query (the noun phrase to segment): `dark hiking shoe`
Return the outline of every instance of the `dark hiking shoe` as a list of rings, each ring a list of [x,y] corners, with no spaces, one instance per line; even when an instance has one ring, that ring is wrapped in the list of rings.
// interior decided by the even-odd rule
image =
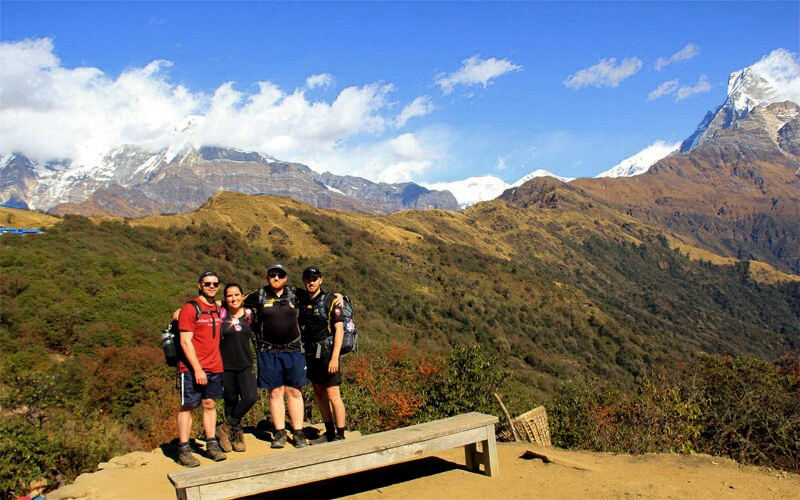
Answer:
[[[302,448],[307,447],[308,443],[305,437],[303,430],[297,430],[293,431],[294,441],[294,448]]]
[[[192,455],[190,445],[186,445],[184,446],[180,446],[178,450],[178,463],[185,467],[196,467],[200,465],[199,460]]]
[[[244,434],[243,429],[239,428],[233,430],[233,435],[231,441],[232,447],[234,451],[239,452],[246,452],[246,447],[244,439]]]
[[[219,441],[220,448],[226,453],[232,451],[232,446],[231,439],[233,432],[231,426],[227,422],[217,426],[216,431],[216,435]]]
[[[338,441],[345,440],[345,439],[344,435],[337,435],[339,434],[335,435],[332,441]]]
[[[222,461],[228,458],[221,448],[219,442],[217,438],[213,438],[206,441],[206,453],[209,458],[216,462]]]
[[[285,430],[280,430],[275,432],[274,438],[271,444],[271,448],[276,449],[283,448],[286,443],[288,438]]]

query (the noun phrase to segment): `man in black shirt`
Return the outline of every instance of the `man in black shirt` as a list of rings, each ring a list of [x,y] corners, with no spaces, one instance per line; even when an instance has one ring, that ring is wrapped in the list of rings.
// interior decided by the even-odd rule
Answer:
[[[326,437],[328,441],[344,439],[344,433],[346,422],[345,406],[341,397],[340,388],[342,380],[340,370],[340,351],[344,334],[344,326],[340,299],[336,304],[337,297],[332,293],[324,292],[321,287],[323,281],[320,270],[314,266],[303,270],[303,281],[306,293],[298,293],[300,300],[300,324],[305,351],[308,376],[312,383],[316,400],[326,429]]]
[[[292,427],[295,447],[301,448],[307,445],[303,430],[304,404],[301,389],[307,382],[305,359],[301,350],[301,339],[297,316],[297,298],[292,287],[286,286],[288,275],[284,266],[277,263],[270,266],[267,273],[268,283],[258,290],[249,293],[244,299],[244,307],[253,309],[256,313],[257,321],[255,328],[257,343],[258,387],[268,390],[270,412],[275,430],[271,448],[283,448],[287,440],[285,425],[285,417],[287,409]],[[287,400],[284,405],[284,394]]]

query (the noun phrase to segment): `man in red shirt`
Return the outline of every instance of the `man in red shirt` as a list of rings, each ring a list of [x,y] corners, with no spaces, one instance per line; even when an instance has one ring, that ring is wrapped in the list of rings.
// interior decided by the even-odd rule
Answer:
[[[222,450],[215,434],[216,428],[216,413],[215,400],[223,398],[223,366],[220,351],[221,328],[220,310],[215,300],[220,284],[219,276],[212,271],[206,271],[199,276],[198,283],[199,294],[197,298],[185,304],[180,311],[178,323],[180,334],[180,342],[183,354],[178,366],[180,380],[181,404],[177,419],[179,446],[178,460],[181,465],[188,467],[196,467],[201,463],[192,455],[189,440],[192,424],[192,411],[202,404],[202,418],[206,439],[206,454],[214,461],[226,460],[226,455]]]

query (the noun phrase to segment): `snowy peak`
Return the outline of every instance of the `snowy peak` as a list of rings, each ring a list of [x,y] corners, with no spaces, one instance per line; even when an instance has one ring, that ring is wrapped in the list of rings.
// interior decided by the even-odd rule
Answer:
[[[540,177],[552,177],[559,180],[563,182],[569,182],[575,179],[557,175],[547,170],[542,169],[538,169],[528,174],[520,179],[509,187],[517,187],[532,179]]]
[[[494,199],[511,186],[498,177],[491,175],[486,176],[470,177],[466,179],[451,182],[427,184],[423,184],[427,189],[434,190],[448,191],[452,193],[456,199],[461,209],[481,201],[486,201]]]
[[[560,176],[546,170],[538,169],[528,174],[512,184],[507,183],[498,177],[491,175],[472,177],[457,181],[443,183],[423,184],[426,188],[433,190],[448,191],[453,194],[462,209],[479,202],[492,200],[500,196],[504,191],[513,187],[517,187],[534,178],[541,177],[552,177],[564,182],[568,182],[574,179]]]
[[[726,102],[715,111],[706,116],[692,135],[684,141],[680,148],[684,152],[689,150],[715,136],[717,131],[730,128],[738,121],[745,118],[755,110],[786,101],[800,104],[800,62],[788,50],[778,48],[753,65],[730,74]]]
[[[658,141],[638,153],[624,160],[610,169],[597,175],[596,178],[604,178],[629,177],[641,174],[647,172],[652,165],[677,150],[681,144],[680,142],[670,144],[664,141]]]

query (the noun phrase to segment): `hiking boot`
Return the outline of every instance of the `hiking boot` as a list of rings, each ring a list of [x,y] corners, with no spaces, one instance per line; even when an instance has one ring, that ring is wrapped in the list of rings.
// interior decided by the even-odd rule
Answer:
[[[281,430],[275,432],[274,438],[271,444],[271,448],[276,449],[283,448],[287,441],[288,437],[285,429]]]
[[[294,443],[295,448],[305,448],[308,444],[302,429],[293,431]]]
[[[226,422],[216,427],[216,435],[219,441],[219,444],[222,450],[227,453],[232,451],[232,446],[231,439],[233,431],[230,425]]]
[[[178,463],[183,466],[188,468],[200,466],[199,460],[192,455],[190,446],[187,444],[185,445],[179,446],[178,453]]]
[[[239,428],[233,430],[233,434],[231,442],[233,450],[237,452],[246,452],[246,447],[244,439],[244,434],[243,429]]]
[[[217,438],[213,438],[206,441],[206,453],[209,458],[216,462],[222,461],[226,459],[227,457],[223,451],[220,446],[219,440]]]
[[[337,435],[339,434],[335,435],[332,441],[338,441],[345,440],[345,437],[342,435]]]

